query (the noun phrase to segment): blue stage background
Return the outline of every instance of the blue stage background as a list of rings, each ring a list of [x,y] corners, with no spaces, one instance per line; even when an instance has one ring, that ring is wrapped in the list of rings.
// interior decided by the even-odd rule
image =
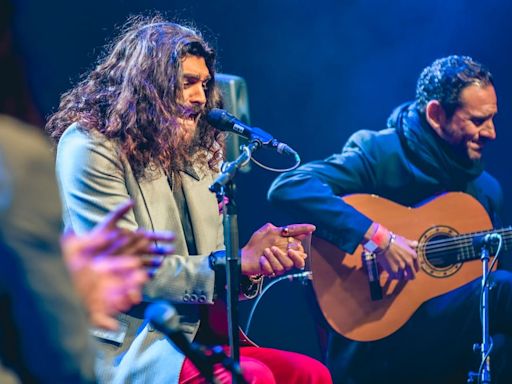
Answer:
[[[512,59],[510,34],[512,30],[512,3],[498,0],[476,1],[416,0],[382,1],[360,0],[336,1],[273,0],[247,1],[137,1],[133,0],[43,1],[17,0],[16,4],[15,37],[30,74],[29,79],[38,108],[46,116],[57,108],[60,95],[92,67],[102,47],[114,34],[114,27],[122,24],[129,15],[157,10],[178,21],[192,21],[218,49],[221,72],[240,75],[248,82],[251,121],[295,148],[305,161],[321,158],[339,150],[352,132],[362,128],[377,130],[384,127],[388,115],[395,106],[414,97],[416,79],[422,69],[436,58],[451,54],[467,54],[486,64],[494,74],[500,111],[496,119],[498,139],[486,153],[488,168],[502,183],[505,193],[505,223],[510,223],[512,182],[508,153],[511,140]],[[257,310],[251,334],[262,344],[304,352],[316,357],[320,356],[311,313],[305,300],[306,294],[299,282],[284,282],[273,288]],[[266,201],[266,191],[275,175],[253,166],[251,173],[238,176],[241,244],[245,242],[253,231],[268,220],[278,225],[285,223],[285,218],[273,210]],[[265,160],[281,166],[282,159],[262,153]],[[242,304],[242,324],[246,319],[249,303]]]

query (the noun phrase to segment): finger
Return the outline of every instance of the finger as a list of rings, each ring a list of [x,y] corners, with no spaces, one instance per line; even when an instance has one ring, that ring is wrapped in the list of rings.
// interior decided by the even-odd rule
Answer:
[[[61,240],[67,240],[68,238],[72,238],[76,236],[74,230],[71,228],[66,228],[64,232],[63,232],[61,236]]]
[[[146,274],[147,272],[148,277],[150,280],[155,278],[156,274],[158,273],[159,269],[158,267],[146,267],[145,270]]]
[[[103,221],[98,224],[93,230],[100,230],[114,228],[120,219],[133,207],[134,203],[131,199],[125,201],[119,205],[105,217]]]
[[[166,243],[174,241],[174,233],[167,231],[156,233],[140,229],[133,233],[127,234],[131,241],[127,243],[123,249],[124,253],[139,254],[148,254],[165,255],[173,253],[175,249],[173,245],[167,244],[163,245],[154,243],[157,241],[161,241]]]
[[[303,246],[301,242],[301,241],[291,237],[288,237],[287,240],[288,240],[287,249],[288,250],[292,249],[295,250],[303,252],[304,250]]]
[[[292,237],[299,237],[297,238],[305,237],[311,233],[315,231],[316,227],[314,225],[310,224],[290,224],[292,225],[288,225],[281,230],[281,235],[285,237],[291,236]],[[285,233],[284,228],[288,229]]]
[[[152,256],[148,255],[144,255],[140,257],[140,258],[144,267],[150,267],[157,268],[161,266],[165,258],[165,256],[159,255]]]
[[[118,273],[120,274],[139,269],[142,267],[142,261],[138,257],[122,255],[113,257],[109,256],[99,257],[93,260],[91,267],[100,273],[110,273],[114,274]]]
[[[126,286],[130,286],[129,290],[136,290],[140,292],[140,291],[142,287],[148,280],[148,275],[145,270],[143,268],[136,270],[129,273],[129,275],[126,280],[127,280],[127,284],[124,285]]]
[[[407,280],[408,279],[414,279],[416,274],[415,263],[415,254],[407,254],[403,256],[402,255],[403,264],[403,268],[401,268],[405,271]]]
[[[398,279],[398,281],[401,277],[401,268],[398,260],[392,259],[393,260],[388,260],[387,269],[386,269],[392,279]]]
[[[108,252],[112,254],[124,254],[141,255],[149,253],[153,253],[152,251],[154,247],[153,242],[147,239],[145,235],[144,231],[138,231],[134,232],[126,230],[122,234],[119,239],[115,242],[113,242]]]
[[[131,254],[137,254],[133,251],[135,244],[140,243],[140,238],[135,234],[129,231],[125,232],[117,232],[117,236],[111,235],[109,240],[108,245],[104,250],[103,248],[103,253],[108,255]],[[115,231],[109,231],[110,233]]]
[[[89,233],[84,235],[79,238],[82,244],[77,244],[81,249],[83,254],[87,254],[88,256],[93,257],[100,255],[102,253],[112,253],[120,247],[124,246],[125,239],[124,238],[124,232],[129,230],[124,230],[117,228],[106,231],[98,231],[95,229]]]
[[[274,272],[270,263],[266,256],[262,255],[259,259],[259,263],[261,271],[263,274],[269,276],[274,274]],[[267,247],[264,251],[265,254],[265,251],[269,249]]]
[[[414,279],[416,274],[414,268],[414,264],[412,258],[408,258],[407,255],[405,256],[401,256],[401,259],[399,263],[398,276],[399,280],[412,280]]]
[[[92,325],[96,327],[114,331],[118,330],[119,325],[117,320],[115,317],[102,313],[92,313],[90,316],[90,321]]]
[[[291,249],[289,249],[287,253],[288,257],[292,260],[293,264],[293,266],[297,268],[302,269],[305,267],[305,259],[307,256],[306,254],[297,250]]]
[[[144,231],[143,233],[145,238],[150,241],[168,242],[172,242],[175,240],[175,236],[174,232],[170,231]]]
[[[139,256],[143,258],[150,258],[155,256],[155,260],[156,259],[161,261],[163,256],[171,255],[175,253],[175,247],[172,245],[164,245],[149,243],[145,240],[137,243],[133,243],[117,252],[117,254],[122,253],[135,255]]]
[[[415,273],[414,269],[409,266],[405,268],[404,275],[404,276],[406,280],[414,280],[416,276],[416,271]]]
[[[406,268],[407,273],[410,277],[411,281],[413,279],[415,279],[417,271],[416,266],[417,268],[417,261],[415,257],[413,256],[412,255],[411,259]]]
[[[288,257],[287,252],[282,250],[278,247],[274,246],[269,249],[272,253],[272,254],[279,264],[281,271],[278,273],[282,273],[292,268],[294,264],[292,260]],[[277,273],[279,272],[274,269]]]
[[[132,288],[134,289],[130,289],[127,293],[127,295],[130,301],[131,305],[135,305],[140,303],[142,300],[142,296],[141,289],[137,288]]]
[[[171,245],[169,245],[151,244],[146,253],[148,254],[157,255],[170,255],[174,253],[175,251],[175,247]]]
[[[274,254],[274,250],[278,248],[272,246],[272,250],[271,248],[265,248],[264,251],[264,256],[270,264],[272,272],[273,273],[277,275],[281,274],[284,272],[284,268],[278,260]]]
[[[420,268],[420,264],[419,261],[418,256],[415,252],[414,257],[414,262],[413,260],[414,265],[414,268],[416,272],[419,272]]]

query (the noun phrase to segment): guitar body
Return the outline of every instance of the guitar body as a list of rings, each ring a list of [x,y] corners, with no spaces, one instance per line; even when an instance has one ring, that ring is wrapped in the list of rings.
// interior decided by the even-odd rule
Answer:
[[[482,265],[478,259],[439,267],[432,265],[426,257],[425,246],[433,239],[442,239],[466,233],[492,229],[492,224],[486,211],[476,199],[464,193],[452,192],[442,195],[416,208],[405,207],[375,195],[359,194],[346,196],[342,199],[376,222],[381,223],[395,233],[410,239],[419,241],[418,252],[420,268],[415,280],[400,282],[390,279],[386,272],[380,272],[380,282],[383,296],[381,300],[372,300],[370,296],[368,274],[363,266],[361,245],[353,254],[344,253],[335,246],[319,238],[313,238],[311,256],[311,269],[313,273],[313,286],[320,307],[327,321],[334,330],[348,338],[360,341],[372,341],[386,337],[400,328],[425,301],[453,290],[477,278],[482,275]]]

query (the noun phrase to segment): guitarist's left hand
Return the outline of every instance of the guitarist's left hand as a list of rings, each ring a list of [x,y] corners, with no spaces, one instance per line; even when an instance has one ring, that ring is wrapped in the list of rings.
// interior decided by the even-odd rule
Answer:
[[[416,274],[419,270],[419,264],[417,254],[415,250],[417,246],[417,241],[409,240],[401,236],[397,235],[386,250],[376,251],[377,261],[382,268],[389,274],[392,279],[403,280],[411,280],[415,279]],[[391,232],[389,232],[389,236],[391,236]]]

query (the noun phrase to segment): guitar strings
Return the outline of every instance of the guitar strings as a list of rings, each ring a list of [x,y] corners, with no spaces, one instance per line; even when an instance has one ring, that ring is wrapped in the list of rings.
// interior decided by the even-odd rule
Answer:
[[[423,245],[421,245],[427,254],[436,254],[443,253],[454,250],[460,250],[465,254],[463,247],[468,248],[468,253],[472,256],[474,255],[473,238],[477,236],[482,236],[492,231],[486,230],[488,231],[482,231],[463,234],[453,237],[449,237],[437,240],[433,240]],[[512,227],[508,227],[493,231],[502,235],[504,244],[504,248],[508,248],[508,240],[512,240],[512,233],[510,233]]]
[[[444,248],[446,243],[451,244],[458,246],[462,244],[472,244],[473,238],[477,236],[481,236],[490,232],[491,231],[484,231],[480,232],[477,232],[460,235],[453,237],[449,237],[437,240],[433,240],[425,244],[428,247],[432,247],[430,248],[434,249],[439,247]],[[508,239],[512,238],[512,233],[510,233],[512,228],[503,228],[494,232],[500,233],[499,232],[505,233],[502,236],[503,239]]]

